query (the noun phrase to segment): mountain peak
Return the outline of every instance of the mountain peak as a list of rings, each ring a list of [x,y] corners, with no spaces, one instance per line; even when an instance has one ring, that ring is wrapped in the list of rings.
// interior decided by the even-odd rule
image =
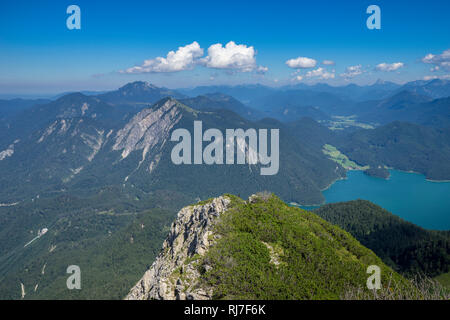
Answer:
[[[145,81],[136,81],[128,83],[117,90],[106,93],[99,96],[101,99],[114,104],[120,103],[125,104],[135,104],[148,103],[152,104],[165,97],[171,96],[173,97],[180,98],[185,97],[177,92],[169,89],[163,88],[158,87],[152,84]]]
[[[183,105],[175,99],[170,97],[166,97],[156,103],[150,108],[146,108],[138,113],[117,133],[113,150],[122,151],[121,158],[125,160],[132,151],[143,150],[142,156],[142,160],[139,166],[143,163],[146,158],[158,157],[156,152],[157,147],[165,144],[169,137],[169,133],[181,118],[182,116],[179,106],[183,107]],[[159,160],[158,159],[152,167],[153,168]]]
[[[157,109],[164,106],[171,106],[169,107],[176,106],[185,106],[185,105],[175,98],[170,96],[169,96],[161,99],[153,104],[152,109]]]
[[[390,275],[397,284],[406,285],[406,280],[386,266],[373,252],[363,246],[349,234],[321,219],[317,215],[289,206],[271,193],[263,192],[251,196],[245,201],[233,195],[225,195],[186,207],[179,211],[160,252],[152,266],[131,290],[125,299],[131,300],[162,299],[166,300],[217,299],[306,299],[340,298],[351,287],[356,287],[366,283],[366,270],[369,265],[374,264],[380,267],[385,282]],[[290,286],[285,283],[286,278],[296,279],[295,285]],[[311,283],[320,284],[310,289]],[[328,274],[327,278],[323,279],[323,274]],[[346,286],[336,285],[344,282]]]
[[[135,82],[130,82],[119,88],[119,90],[128,90],[132,89],[137,90],[144,90],[159,89],[158,87],[146,81],[133,81]]]
[[[449,80],[442,79],[436,78],[437,79],[433,79],[428,82],[428,84],[437,85],[445,85],[449,83]]]
[[[92,99],[91,97],[87,96],[80,92],[72,92],[74,93],[69,93],[65,95],[62,96],[55,101],[58,101],[60,102],[72,100],[87,99]]]
[[[213,237],[211,237],[216,219],[226,211],[231,203],[230,198],[225,196],[216,198],[204,204],[189,206],[182,209],[178,212],[176,220],[172,225],[168,236],[163,245],[163,249],[151,267],[144,275],[140,281],[132,288],[126,299],[131,300],[158,299],[170,300],[181,299],[211,299],[212,295],[209,289],[201,288],[191,288],[194,286],[188,286],[189,282],[195,283],[201,274],[193,267],[193,263],[185,264],[185,262],[197,255],[203,255],[209,248],[213,241]],[[175,270],[184,266],[184,283],[173,282],[171,278]]]
[[[406,90],[402,90],[397,93],[396,93],[389,98],[387,99],[389,100],[406,99],[410,100],[414,102],[422,102],[431,100],[429,97],[422,95],[414,91]]]

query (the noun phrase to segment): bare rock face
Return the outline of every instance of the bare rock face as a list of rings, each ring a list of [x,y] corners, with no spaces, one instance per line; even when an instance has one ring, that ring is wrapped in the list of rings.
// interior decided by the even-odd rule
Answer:
[[[134,116],[132,120],[122,129],[117,132],[114,145],[112,150],[122,150],[122,159],[126,158],[132,151],[143,150],[143,161],[145,158],[147,153],[153,149],[157,144],[161,145],[168,139],[169,133],[173,127],[181,118],[180,110],[177,106],[177,101],[173,99],[168,99],[159,109],[145,109]]]
[[[168,236],[163,245],[162,250],[151,267],[131,290],[125,299],[132,300],[162,299],[167,300],[184,299],[193,300],[212,299],[212,288],[199,287],[198,280],[200,275],[196,266],[198,260],[219,237],[213,234],[213,227],[219,216],[226,211],[231,201],[226,196],[216,198],[205,204],[185,207],[178,212],[177,218],[172,225]]]

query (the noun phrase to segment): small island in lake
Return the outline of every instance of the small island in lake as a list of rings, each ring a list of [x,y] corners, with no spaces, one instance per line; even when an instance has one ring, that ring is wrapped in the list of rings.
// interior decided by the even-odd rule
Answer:
[[[372,167],[365,170],[364,171],[364,172],[366,175],[380,178],[387,179],[390,177],[390,173],[389,170],[383,167]]]

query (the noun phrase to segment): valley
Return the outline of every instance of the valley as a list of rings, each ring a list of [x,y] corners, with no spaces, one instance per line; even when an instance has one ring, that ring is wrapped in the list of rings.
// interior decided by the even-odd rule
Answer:
[[[376,312],[386,317],[393,314],[380,300],[441,300],[429,305],[430,313],[450,300],[450,34],[450,1],[435,0],[361,1],[178,1],[77,1],[0,1],[0,303],[11,304],[12,314],[21,314],[15,300],[24,305],[33,301],[32,313],[47,316],[62,299],[104,304],[98,300],[147,300],[140,303],[113,303],[112,308],[95,308],[105,318],[105,312],[128,306],[133,317],[140,307],[145,317],[248,318],[285,319],[310,307],[313,315],[321,317],[324,311],[362,317],[372,307],[353,300],[377,300]],[[398,307],[402,315],[428,306],[399,302],[385,304]],[[84,308],[70,308],[72,312],[94,315]]]
[[[162,88],[140,81],[130,83],[114,91],[88,94],[68,93],[52,99],[26,102],[11,100],[0,105],[2,109],[0,153],[0,299],[122,299],[157,257],[175,214],[183,207],[225,194],[233,194],[243,199],[262,191],[274,192],[284,202],[303,206],[327,203],[315,211],[326,220],[341,227],[378,255],[385,264],[406,277],[415,272],[424,272],[432,278],[448,271],[448,214],[450,205],[445,201],[449,183],[435,184],[424,180],[445,181],[450,179],[450,132],[448,128],[449,106],[442,94],[449,82],[433,80],[425,83],[407,84],[402,87],[388,83],[379,83],[366,87],[349,86],[336,89],[326,85],[274,88],[261,86],[207,87],[177,90]],[[170,158],[177,141],[171,141],[171,134],[177,130],[186,130],[192,138],[196,135],[193,123],[201,121],[203,132],[213,128],[225,133],[228,128],[241,128],[245,131],[279,130],[279,171],[273,175],[260,175],[263,164],[251,162],[239,166],[177,165]],[[400,235],[406,244],[393,255],[387,253],[387,244],[378,246],[344,222],[325,212],[330,208],[348,216],[354,214],[353,205],[332,205],[337,202],[360,199],[369,200],[412,223],[406,227],[416,231]],[[66,268],[70,264],[80,265],[87,277],[82,291],[65,290]],[[423,174],[408,178],[396,170],[413,171]],[[423,254],[426,238],[436,251]],[[229,286],[224,286],[219,295],[235,295]],[[274,253],[279,249],[274,243],[265,241]],[[38,231],[48,228],[45,236],[36,238]],[[194,155],[194,143],[184,150]],[[422,254],[419,262],[414,262],[411,255]],[[292,289],[292,297],[305,295]],[[427,87],[428,95],[424,99],[422,86]],[[439,266],[428,262],[439,257]],[[388,229],[376,231],[383,235],[392,230]],[[380,215],[381,220],[390,215],[384,211]],[[370,212],[383,210],[368,206]],[[329,292],[333,298],[340,292]]]

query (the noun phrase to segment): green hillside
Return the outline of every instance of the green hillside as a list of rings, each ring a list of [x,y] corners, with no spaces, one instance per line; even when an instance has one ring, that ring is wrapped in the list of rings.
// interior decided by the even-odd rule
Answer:
[[[337,225],[350,233],[364,245],[374,251],[384,262],[403,274],[413,276],[417,274],[424,274],[431,277],[450,271],[450,231],[435,231],[427,230],[403,220],[377,205],[365,200],[352,201],[325,205],[315,210],[316,214],[333,224]]]
[[[434,278],[434,279],[440,283],[445,287],[450,290],[450,272],[447,273],[443,274],[442,274]]]
[[[68,197],[64,196],[53,199],[42,199],[8,208],[0,208],[0,225],[6,226],[0,230],[0,299],[21,299],[20,283],[23,283],[26,291],[25,299],[119,299],[124,296],[141,275],[149,266],[159,251],[169,225],[174,218],[176,211],[175,207],[187,200],[174,193],[156,193],[152,196],[142,194],[135,198],[129,198],[118,189],[105,189],[89,198]],[[79,265],[82,273],[82,290],[67,290],[66,283],[68,276],[66,270],[69,265]],[[34,238],[37,228],[47,227],[49,232],[25,248],[24,244]]]
[[[424,174],[427,179],[436,180],[446,180],[450,179],[450,153],[449,134],[448,130],[442,130],[411,123],[395,121],[386,125],[378,127],[372,130],[358,130],[347,135],[338,136],[336,141],[330,144],[335,146],[351,160],[361,165],[367,165],[373,168],[384,167],[389,167],[405,171],[412,171]]]
[[[116,209],[108,210],[108,203],[113,204],[118,195],[115,190],[105,191],[106,195],[97,195],[91,199],[61,198],[56,201],[40,200],[39,209],[28,207],[29,215],[16,217],[12,209],[4,219],[20,224],[25,224],[24,233],[18,234],[4,230],[0,259],[0,299],[21,299],[20,283],[23,283],[26,292],[25,299],[121,299],[151,265],[160,249],[174,216],[174,211],[155,208],[158,204],[156,198],[164,199],[167,195],[157,194],[154,199],[142,200],[130,199],[126,205],[115,205]],[[263,194],[249,202],[230,195],[232,206],[222,217],[215,229],[221,238],[197,264],[201,275],[200,283],[215,287],[214,298],[273,299],[312,299],[373,298],[373,294],[366,287],[368,265],[379,265],[382,271],[383,292],[410,298],[423,298],[410,282],[394,271],[370,250],[362,245],[348,233],[310,212],[288,206],[277,197],[267,194]],[[72,264],[80,266],[82,271],[82,290],[71,290],[66,289],[67,267]],[[13,246],[30,240],[33,236],[28,233],[34,225],[50,227],[47,234],[26,248]],[[63,208],[66,213],[61,216],[56,213]]]
[[[248,203],[232,195],[232,207],[222,215],[216,227],[216,231],[221,238],[210,249],[203,258],[199,258],[199,268],[204,286],[213,286],[215,299],[340,299],[356,288],[366,289],[367,276],[366,271],[369,265],[376,265],[381,268],[382,286],[395,283],[398,295],[405,290],[413,295],[417,294],[411,283],[388,267],[370,250],[363,246],[347,232],[327,222],[311,212],[288,206],[277,197],[268,194],[259,196]]]

